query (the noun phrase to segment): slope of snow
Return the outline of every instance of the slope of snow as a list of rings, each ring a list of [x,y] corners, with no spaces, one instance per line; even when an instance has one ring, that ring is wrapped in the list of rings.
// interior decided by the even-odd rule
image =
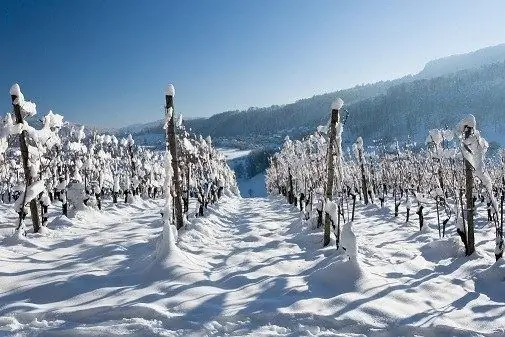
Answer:
[[[234,148],[217,148],[218,151],[222,153],[225,157],[227,161],[230,161],[238,158],[247,156],[252,151],[250,150],[242,150]]]
[[[265,174],[261,173],[251,178],[241,178],[237,179],[237,184],[241,193],[242,197],[266,197],[267,193],[265,183]]]
[[[160,214],[161,201],[136,201],[133,205],[105,205],[105,211],[81,210],[73,220],[57,216],[42,234],[29,233],[25,239],[11,236],[15,215],[8,205],[0,205],[0,257],[3,267],[0,273],[0,335],[18,336],[378,336],[502,336],[505,332],[505,296],[503,263],[493,264],[493,229],[485,223],[476,221],[477,252],[470,258],[464,257],[461,245],[454,236],[440,240],[435,229],[436,214],[427,212],[425,219],[432,230],[419,232],[415,218],[406,224],[403,215],[396,219],[376,206],[359,206],[353,227],[345,225],[344,233],[356,238],[357,255],[350,261],[347,253],[331,247],[322,248],[322,232],[300,219],[299,212],[279,198],[224,198],[217,205],[209,208],[206,217],[195,219],[179,233],[178,249],[161,260],[155,258],[156,242],[163,227]]]

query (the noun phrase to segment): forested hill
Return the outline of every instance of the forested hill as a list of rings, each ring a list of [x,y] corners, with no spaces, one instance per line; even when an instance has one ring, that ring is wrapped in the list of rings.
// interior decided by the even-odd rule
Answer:
[[[473,70],[460,71],[454,74],[427,80],[417,80],[413,82],[396,85],[388,89],[387,94],[382,95],[349,105],[348,110],[352,113],[346,126],[350,137],[356,137],[361,134],[376,139],[405,138],[409,135],[418,140],[424,140],[428,129],[446,127],[453,128],[462,117],[470,113],[474,114],[481,129],[485,131],[488,139],[500,142],[505,145],[503,134],[505,130],[505,61]]]
[[[484,48],[470,53],[455,55],[435,60],[428,62],[420,73],[416,75],[417,78],[422,79],[437,77],[463,70],[482,67],[481,66],[500,62],[505,60],[505,44]]]
[[[289,104],[262,108],[250,108],[244,111],[230,111],[218,114],[208,118],[200,118],[186,121],[186,125],[199,134],[210,135],[218,141],[231,142],[241,141],[247,145],[265,146],[268,142],[277,144],[287,135],[298,137],[311,132],[319,125],[327,123],[331,102],[338,97],[342,97],[350,114],[346,127],[348,131],[344,140],[349,140],[365,134],[374,139],[405,139],[410,136],[417,140],[424,140],[428,129],[447,126],[452,128],[462,115],[473,113],[490,140],[505,143],[499,136],[503,131],[500,126],[505,124],[505,45],[498,45],[467,54],[453,56],[429,62],[419,74],[390,81],[383,81],[372,84],[362,85],[336,92],[319,95]],[[163,134],[161,122],[135,128],[134,133],[139,137],[149,140],[155,134]],[[131,132],[130,128],[124,128],[122,133]]]

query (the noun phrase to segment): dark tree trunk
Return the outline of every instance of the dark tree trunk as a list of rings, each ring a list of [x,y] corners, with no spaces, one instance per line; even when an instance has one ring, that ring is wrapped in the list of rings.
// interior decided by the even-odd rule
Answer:
[[[318,216],[317,221],[317,228],[319,228],[323,225],[322,216],[323,213],[322,210],[317,209]]]
[[[354,194],[356,193],[352,194],[352,198],[353,202],[352,207],[352,214],[351,221],[354,221],[355,213],[356,198],[356,194]]]
[[[424,225],[424,219],[423,210],[424,206],[420,205],[418,211],[416,213],[419,217],[419,223],[420,229],[421,231]]]
[[[28,131],[24,130],[20,133],[19,137],[21,156],[24,173],[25,185],[25,194],[23,198],[25,198],[28,188],[34,181],[29,166],[29,153],[27,141],[27,132]],[[41,223],[39,215],[39,207],[36,197],[30,201],[30,212],[32,219],[33,229],[36,234],[40,229]],[[16,122],[18,124],[25,122],[21,113],[21,109],[20,104],[14,103],[18,97],[13,95],[11,97],[13,104]],[[20,214],[19,223],[24,219]],[[20,207],[24,207],[24,203],[23,205]]]
[[[97,202],[97,206],[100,211],[102,208],[101,199],[101,195],[100,193],[96,193],[95,195]]]
[[[437,221],[438,226],[439,238],[441,238],[442,237],[441,232],[440,216],[439,211],[439,196],[437,195],[435,199],[436,203]]]

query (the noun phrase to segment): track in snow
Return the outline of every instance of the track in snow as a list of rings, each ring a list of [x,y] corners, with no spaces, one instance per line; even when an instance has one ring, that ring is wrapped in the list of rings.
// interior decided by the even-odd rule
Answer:
[[[31,235],[21,242],[5,236],[0,243],[0,259],[8,266],[0,275],[0,335],[64,335],[209,336],[312,336],[355,335],[378,336],[416,335],[427,336],[448,335],[475,336],[468,329],[483,331],[482,335],[499,335],[504,326],[504,297],[499,293],[478,293],[470,272],[490,264],[485,257],[468,261],[457,256],[458,248],[451,250],[451,240],[438,241],[436,232],[418,233],[415,222],[407,224],[374,207],[360,207],[354,226],[358,239],[360,269],[350,266],[345,254],[336,252],[334,247],[322,248],[321,232],[300,221],[299,213],[279,199],[254,199],[225,198],[203,218],[195,219],[180,235],[177,253],[161,262],[153,258],[162,224],[158,213],[161,202],[140,201],[133,205],[106,206],[106,212],[86,211],[71,221],[55,220],[45,235]],[[5,210],[0,213],[12,218],[12,214]],[[8,232],[6,224],[0,233]],[[481,227],[484,234],[489,230]]]

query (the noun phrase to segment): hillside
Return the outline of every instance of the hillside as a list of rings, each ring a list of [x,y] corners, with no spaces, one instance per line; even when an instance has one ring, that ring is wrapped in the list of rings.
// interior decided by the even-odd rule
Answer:
[[[484,48],[470,53],[455,55],[431,61],[426,64],[424,68],[416,77],[420,79],[426,79],[445,75],[449,73],[456,72],[467,69],[478,68],[484,65],[505,61],[505,44],[500,44],[500,45]]]
[[[501,141],[497,125],[505,123],[504,107],[505,93],[504,87],[505,75],[503,62],[505,61],[505,43],[466,54],[447,57],[429,62],[419,74],[394,80],[363,85],[352,88],[299,100],[291,104],[220,113],[208,118],[201,118],[185,121],[186,125],[194,132],[212,136],[217,145],[241,147],[266,147],[279,145],[286,135],[296,138],[312,132],[318,125],[326,123],[331,102],[338,97],[342,97],[350,114],[348,128],[352,131],[346,135],[352,139],[368,131],[374,139],[389,139],[394,138],[405,139],[410,136],[419,141],[423,140],[427,129],[447,126],[452,127],[461,115],[470,112],[475,114],[484,131],[492,134],[491,139]],[[119,133],[124,134],[133,132],[137,140],[146,143],[162,144],[163,134],[161,121],[140,126],[120,129]]]
[[[383,139],[389,141],[395,138],[405,139],[409,136],[418,141],[424,140],[429,129],[447,127],[452,129],[463,116],[469,113],[474,114],[482,130],[489,140],[500,142],[505,145],[504,139],[502,135],[505,122],[505,61],[483,67],[476,70],[465,70],[454,74],[427,80],[420,80],[391,87],[386,94],[365,100],[348,106],[351,115],[346,126],[349,131],[348,136],[352,139],[360,135],[365,135],[370,139]]]

